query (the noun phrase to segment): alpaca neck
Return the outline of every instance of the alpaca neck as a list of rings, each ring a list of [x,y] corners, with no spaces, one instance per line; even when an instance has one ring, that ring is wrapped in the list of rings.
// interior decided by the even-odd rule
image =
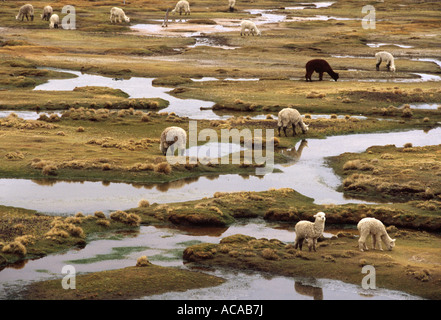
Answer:
[[[314,231],[316,235],[321,235],[323,233],[324,229],[324,225],[325,223],[321,221],[315,221],[314,226]]]
[[[307,129],[307,128],[305,124],[304,124],[302,120],[299,122],[299,124],[304,133],[306,131]]]

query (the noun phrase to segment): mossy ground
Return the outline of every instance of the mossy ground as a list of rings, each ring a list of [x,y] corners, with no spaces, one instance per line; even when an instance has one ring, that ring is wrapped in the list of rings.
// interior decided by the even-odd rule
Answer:
[[[361,154],[346,153],[329,159],[330,164],[338,174],[345,178],[341,187],[345,194],[353,196],[373,199],[382,201],[387,200],[398,202],[416,200],[418,206],[426,206],[432,208],[434,213],[439,212],[441,196],[440,175],[441,161],[440,156],[441,146],[414,147],[409,144],[404,147],[399,148],[393,145],[371,147]]]
[[[141,267],[137,266],[120,269],[87,274],[77,276],[75,280],[76,290],[65,290],[61,285],[61,280],[54,280],[32,283],[23,294],[25,299],[38,300],[111,300],[134,299],[140,298],[151,295],[164,293],[172,291],[183,291],[192,289],[216,286],[221,284],[226,280],[203,273],[179,269],[180,268],[164,267],[151,264]]]

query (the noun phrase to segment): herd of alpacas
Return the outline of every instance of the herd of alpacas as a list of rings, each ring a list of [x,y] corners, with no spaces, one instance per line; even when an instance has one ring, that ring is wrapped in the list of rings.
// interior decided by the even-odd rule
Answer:
[[[381,242],[383,242],[388,250],[392,250],[395,244],[395,239],[390,238],[383,223],[377,219],[373,218],[362,218],[357,225],[360,235],[358,242],[360,251],[368,250],[366,243],[367,236],[371,235],[374,249],[382,250]],[[303,241],[307,240],[309,251],[313,250],[316,251],[317,240],[322,237],[326,220],[325,213],[320,212],[314,215],[315,221],[313,222],[303,220],[298,222],[295,226],[296,239],[295,237],[294,247],[302,250]],[[186,145],[187,137],[185,130],[179,127],[168,127],[161,133],[159,149],[165,156],[170,148],[171,154],[175,154],[175,150],[180,150],[182,155]],[[296,128],[300,128],[304,134],[308,131],[309,127],[303,122],[301,114],[296,109],[290,108],[283,108],[278,115],[278,135],[282,128],[286,137],[287,135],[286,129],[291,126],[293,131],[293,136],[296,136]],[[307,62],[306,67],[306,81],[311,81],[311,75],[315,72],[319,74],[319,80],[323,80],[323,74],[327,72],[333,80],[337,81],[339,74],[334,71],[326,60],[320,59],[314,59]],[[375,54],[376,62],[376,69],[378,72],[380,64],[384,61],[388,71],[396,72],[394,57],[388,52],[382,51]],[[53,29],[58,28],[59,22],[59,16],[53,13],[53,8],[50,6],[45,6],[40,19],[49,21],[49,28]],[[249,20],[243,20],[240,25],[241,28],[240,35],[261,35],[260,31],[255,24],[255,23]],[[110,11],[110,22],[115,23],[130,22],[130,18],[126,16],[123,10],[117,7],[113,7]],[[21,7],[15,19],[24,21],[25,16],[28,21],[34,19],[34,7],[30,4],[26,4]],[[172,15],[176,13],[190,15],[190,6],[187,0],[180,0],[172,11]],[[230,11],[234,11],[235,0],[229,0],[228,4]]]
[[[319,73],[319,80],[322,81],[324,73],[328,73],[333,80],[337,81],[339,77],[338,73],[334,72],[332,68],[326,60],[322,59],[315,59],[308,61],[305,67],[306,69],[305,80],[310,82],[312,81],[311,77],[314,72]],[[396,68],[394,62],[394,58],[392,54],[385,51],[375,53],[376,63],[376,70],[379,71],[380,64],[384,61],[388,71],[396,72]],[[240,36],[253,35],[261,36],[261,32],[253,21],[249,20],[243,20],[240,24]],[[52,29],[58,28],[59,22],[59,16],[53,13],[53,10],[51,6],[45,6],[43,10],[42,19],[50,22],[48,27]],[[110,11],[110,23],[122,23],[123,21],[130,24],[130,19],[121,8],[116,7],[112,7]],[[24,20],[25,16],[29,22],[29,17],[33,22],[34,16],[34,7],[30,4],[24,4],[19,10],[16,20]],[[171,13],[174,14],[178,12],[181,14],[190,15],[190,3],[186,0],[179,0]],[[228,5],[229,11],[233,12],[237,0],[228,0]]]
[[[372,236],[372,249],[378,249],[382,251],[382,247],[381,242],[383,242],[389,252],[395,245],[395,239],[390,238],[384,225],[381,221],[375,218],[369,217],[360,220],[357,225],[360,236],[358,242],[359,250],[363,252],[368,250],[366,243],[367,237]],[[307,240],[309,251],[313,250],[316,251],[317,240],[323,236],[326,218],[324,212],[319,212],[314,215],[315,221],[313,222],[306,220],[302,220],[296,223],[295,228],[295,232],[296,236],[293,248],[302,250],[303,241]]]

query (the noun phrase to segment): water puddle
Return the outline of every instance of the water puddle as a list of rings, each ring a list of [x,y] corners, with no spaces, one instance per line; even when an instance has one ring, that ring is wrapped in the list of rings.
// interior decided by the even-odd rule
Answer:
[[[217,270],[211,274],[227,279],[228,281],[221,285],[213,288],[207,288],[195,290],[189,290],[185,292],[174,292],[146,297],[143,299],[163,300],[161,299],[194,300],[292,300],[403,300],[410,299],[414,300],[420,298],[397,291],[382,289],[376,289],[373,295],[372,291],[364,290],[359,286],[348,284],[340,281],[324,279],[320,279],[302,278],[298,277],[294,278],[239,271],[233,272],[221,270]]]
[[[195,37],[195,44],[188,46],[188,48],[194,48],[202,46],[206,46],[216,48],[218,48],[226,50],[233,50],[238,48],[240,47],[235,47],[231,46],[218,44],[218,41],[215,39],[210,38],[206,37]]]
[[[409,105],[411,109],[432,110],[441,110],[441,103],[432,103],[434,104],[428,103],[413,103],[411,104],[405,104],[408,105]],[[399,107],[402,108],[404,105],[403,105]]]
[[[402,48],[413,48],[414,46],[407,45],[403,45],[390,43],[366,43],[366,45],[372,48],[378,48],[384,46],[396,46]]]
[[[54,69],[55,70],[75,74],[77,78],[67,79],[58,79],[50,80],[46,83],[36,86],[33,90],[52,91],[73,91],[76,87],[93,86],[107,87],[115,89],[119,89],[127,93],[130,98],[160,98],[169,101],[169,106],[160,112],[174,112],[181,117],[190,117],[193,119],[220,119],[211,109],[214,104],[213,102],[193,99],[180,99],[168,94],[171,88],[153,86],[152,82],[154,78],[133,77],[129,79],[115,80],[110,77],[101,76],[88,74],[70,70]]]
[[[298,3],[298,5],[293,7],[286,7],[283,9],[288,10],[296,10],[313,9],[317,9],[330,7],[331,5],[335,3],[336,2],[307,2],[303,3]]]

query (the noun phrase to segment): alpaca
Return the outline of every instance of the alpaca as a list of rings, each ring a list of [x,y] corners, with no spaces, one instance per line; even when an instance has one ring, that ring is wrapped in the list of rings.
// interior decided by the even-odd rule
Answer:
[[[375,53],[375,56],[377,60],[376,66],[376,70],[379,71],[380,64],[381,64],[383,60],[386,64],[387,70],[390,71],[395,72],[396,70],[395,64],[394,63],[394,59],[393,55],[388,52],[384,51],[383,51]]]
[[[280,130],[282,127],[285,135],[286,137],[287,135],[286,131],[287,127],[291,125],[293,130],[293,136],[297,135],[296,134],[296,127],[300,127],[304,135],[309,129],[308,125],[304,124],[301,116],[297,109],[290,108],[283,108],[278,114],[278,133],[280,137]]]
[[[315,221],[311,222],[306,220],[302,220],[298,222],[295,226],[295,230],[296,236],[294,246],[295,249],[300,248],[298,249],[302,250],[302,245],[304,240],[307,239],[308,243],[309,251],[313,250],[316,251],[316,247],[317,239],[321,237],[323,233],[325,225],[325,219],[326,221],[325,213],[319,212],[314,215]]]
[[[110,22],[113,23],[118,23],[116,22],[122,23],[123,19],[126,23],[128,23],[130,22],[130,18],[126,16],[124,12],[121,8],[115,7],[113,7],[110,11]]]
[[[391,239],[388,234],[384,225],[381,221],[375,218],[362,218],[357,225],[360,234],[359,243],[359,247],[360,251],[364,251],[368,249],[366,245],[366,240],[369,235],[373,236],[372,237],[373,247],[375,250],[378,244],[379,250],[383,250],[381,244],[382,241],[386,246],[388,250],[392,250],[395,245],[395,239]]]
[[[162,133],[160,137],[160,143],[159,148],[162,153],[166,155],[169,148],[171,147],[171,154],[174,155],[176,148],[182,156],[184,155],[187,138],[187,135],[184,129],[177,127],[171,126],[173,127],[167,127]]]
[[[176,5],[174,9],[170,12],[174,15],[177,12],[179,12],[180,15],[182,15],[182,11],[183,13],[184,11],[185,15],[190,15],[190,5],[188,1],[184,0],[180,0]]]
[[[229,10],[230,12],[234,12],[234,8],[236,1],[237,0],[228,0],[229,8]]]
[[[251,33],[254,37],[254,34],[256,34],[260,37],[261,33],[259,29],[257,27],[255,23],[249,20],[243,20],[240,24],[241,30],[240,35],[248,35]]]
[[[53,16],[52,14],[49,20],[50,21],[49,28],[51,29],[58,28],[59,26],[59,16],[57,14],[53,14]]]
[[[42,20],[44,20],[49,21],[49,20],[53,13],[53,10],[51,6],[45,6],[43,10],[43,14],[41,16]]]
[[[24,4],[19,10],[19,12],[17,16],[16,15],[16,20],[20,20],[20,17],[23,22],[24,18],[25,16],[28,22],[29,20],[29,16],[32,22],[34,19],[34,9],[32,5],[30,4]]]
[[[305,74],[306,81],[312,81],[311,79],[311,75],[312,75],[314,71],[318,73],[319,73],[319,80],[322,81],[323,75],[324,72],[328,73],[336,82],[339,77],[339,74],[334,72],[329,64],[326,60],[320,59],[314,59],[309,61],[308,61],[306,65],[306,76]]]

